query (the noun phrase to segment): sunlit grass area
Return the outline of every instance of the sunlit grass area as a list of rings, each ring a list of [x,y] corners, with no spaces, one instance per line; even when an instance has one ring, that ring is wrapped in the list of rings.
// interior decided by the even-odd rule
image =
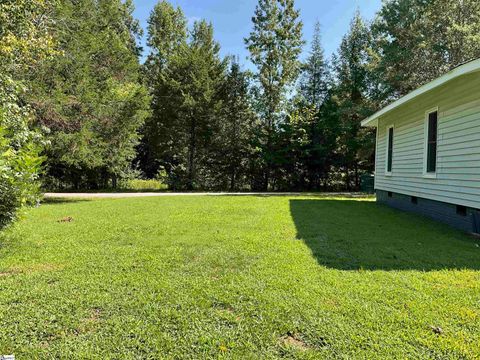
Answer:
[[[480,249],[476,239],[440,224],[378,205],[370,199],[271,196],[175,197],[82,201],[54,201],[29,211],[23,220],[0,234],[0,354],[16,354],[18,359],[43,358],[240,358],[255,359],[282,358],[316,359],[320,358],[391,359],[477,359],[480,353]]]

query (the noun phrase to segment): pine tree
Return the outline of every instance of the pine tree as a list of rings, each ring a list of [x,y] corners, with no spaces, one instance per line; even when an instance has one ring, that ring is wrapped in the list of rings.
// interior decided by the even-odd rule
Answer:
[[[264,165],[263,178],[263,187],[265,191],[271,183],[270,175],[273,165],[272,140],[284,109],[284,102],[286,94],[290,87],[297,79],[300,69],[300,63],[298,58],[303,46],[302,33],[303,24],[299,19],[299,11],[295,9],[294,0],[259,0],[253,19],[253,29],[250,35],[245,41],[251,56],[251,60],[258,70],[256,75],[260,88],[258,95],[259,106],[263,123],[261,131],[263,139],[260,140]]]
[[[182,64],[187,66],[181,69],[183,73],[183,87],[182,91],[184,98],[183,112],[186,120],[187,134],[188,139],[187,144],[188,153],[187,160],[187,189],[192,190],[198,187],[208,187],[207,177],[209,173],[207,163],[210,156],[209,152],[215,131],[218,131],[218,114],[221,104],[220,92],[226,70],[226,62],[221,60],[219,55],[220,47],[213,37],[213,25],[203,20],[195,22],[187,57],[189,61]]]
[[[144,77],[149,89],[151,100],[150,106],[151,114],[147,119],[142,131],[142,139],[140,145],[137,149],[137,157],[136,161],[145,176],[152,178],[158,175],[160,170],[170,170],[176,162],[175,157],[176,149],[174,145],[176,138],[176,132],[168,130],[174,128],[177,121],[179,104],[175,102],[171,92],[171,80],[169,76],[172,59],[176,57],[187,45],[188,30],[185,15],[180,7],[174,8],[168,1],[160,1],[153,9],[148,20],[147,42],[150,52],[144,65]]]
[[[170,55],[167,64],[159,76],[159,80],[151,89],[153,97],[153,113],[148,125],[150,136],[149,141],[154,149],[155,158],[166,169],[169,184],[172,188],[189,190],[208,187],[211,182],[211,174],[207,165],[210,157],[211,147],[215,133],[219,128],[218,115],[221,104],[220,93],[225,74],[226,64],[219,56],[220,47],[213,37],[213,26],[204,20],[195,22],[188,42],[181,43],[177,50]]]
[[[318,110],[326,96],[328,91],[328,85],[329,81],[328,76],[328,65],[324,56],[324,52],[321,41],[321,32],[320,23],[316,22],[310,53],[306,61],[303,65],[302,74],[300,81],[299,92],[304,102]]]
[[[360,169],[373,170],[372,157],[373,159],[372,134],[361,127],[361,121],[373,112],[375,105],[371,103],[371,75],[370,71],[372,39],[370,30],[361,17],[358,11],[351,22],[349,33],[343,37],[338,53],[334,59],[334,64],[337,80],[335,95],[338,99],[339,105],[338,113],[341,130],[338,145],[339,165],[343,171],[346,190],[358,189]],[[371,154],[365,159],[363,152],[364,148],[372,149]]]
[[[247,186],[249,160],[252,155],[252,151],[251,140],[254,135],[254,129],[256,118],[251,103],[251,98],[249,90],[249,78],[246,72],[242,71],[238,60],[232,59],[230,65],[221,93],[222,104],[219,116],[219,125],[218,132],[215,136],[214,147],[214,151],[211,168],[214,169],[216,175],[215,188],[232,191],[241,189]]]
[[[184,45],[187,39],[187,21],[181,7],[174,8],[168,1],[160,1],[153,9],[148,20],[148,28],[147,45],[149,46],[150,52],[145,63],[145,68],[147,72],[146,78],[147,82],[155,82],[168,64],[169,58],[178,51],[181,46]]]
[[[295,170],[290,172],[294,177],[292,186],[301,189],[318,189],[325,183],[329,168],[328,160],[333,149],[328,129],[321,112],[324,102],[327,98],[331,81],[328,64],[325,58],[321,41],[320,24],[316,23],[309,57],[303,65],[298,92],[293,105],[294,110],[289,118],[291,123],[289,127],[291,132],[292,139],[291,144],[293,153],[298,153],[297,165]]]

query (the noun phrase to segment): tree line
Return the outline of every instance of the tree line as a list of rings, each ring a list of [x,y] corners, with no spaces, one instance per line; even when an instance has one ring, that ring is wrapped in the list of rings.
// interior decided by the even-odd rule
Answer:
[[[159,179],[176,190],[357,190],[362,175],[373,172],[375,135],[369,130],[361,128],[360,122],[381,107],[464,62],[480,57],[480,3],[475,0],[386,0],[372,22],[365,21],[357,11],[337,51],[330,57],[324,56],[320,24],[316,26],[305,61],[300,58],[306,46],[300,12],[293,0],[259,0],[252,18],[252,30],[244,40],[254,70],[246,70],[235,56],[222,57],[212,23],[202,19],[189,26],[183,10],[166,1],[157,2],[151,13],[147,30],[148,54],[145,63],[141,63],[142,50],[139,46],[142,30],[133,15],[132,0],[3,0],[0,7],[0,223],[7,223],[22,205],[36,201],[40,184],[47,189],[99,189],[118,186],[123,180],[138,177]]]

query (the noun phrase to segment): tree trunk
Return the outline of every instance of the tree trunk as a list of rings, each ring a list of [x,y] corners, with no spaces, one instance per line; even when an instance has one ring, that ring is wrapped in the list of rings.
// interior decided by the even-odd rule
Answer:
[[[355,190],[358,191],[360,186],[359,181],[359,174],[358,165],[359,164],[355,163]]]
[[[268,191],[268,188],[270,180],[270,166],[267,162],[267,165],[265,171],[264,177],[264,181],[262,189],[264,191]]]
[[[237,155],[238,155],[239,150],[238,152],[239,146],[238,139],[237,118],[238,114],[232,113],[234,114],[231,114],[233,121],[233,127],[232,140],[231,138],[232,143],[233,153]],[[238,160],[237,156],[235,156],[236,161],[233,161],[231,169],[230,187],[230,191],[234,191],[236,187],[236,163]]]
[[[234,191],[235,190],[236,182],[236,172],[234,168],[232,170],[230,182],[230,191]]]
[[[346,169],[345,174],[346,174],[345,181],[346,187],[346,191],[350,191],[350,170],[348,165],[346,165]]]
[[[190,139],[188,159],[188,177],[187,190],[194,190],[195,172],[195,163],[196,141],[196,121],[192,113],[191,115],[190,132]]]

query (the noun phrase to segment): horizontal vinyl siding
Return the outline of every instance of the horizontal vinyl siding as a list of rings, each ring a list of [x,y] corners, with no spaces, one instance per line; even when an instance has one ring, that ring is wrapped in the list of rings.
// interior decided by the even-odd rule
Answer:
[[[403,105],[380,118],[378,122],[375,189],[387,191],[480,209],[480,73],[474,73],[462,77],[420,96],[409,103]],[[438,122],[437,169],[436,178],[424,178],[425,126],[425,112],[438,106]],[[394,126],[393,166],[391,176],[385,173],[386,162],[387,130],[390,125]]]

